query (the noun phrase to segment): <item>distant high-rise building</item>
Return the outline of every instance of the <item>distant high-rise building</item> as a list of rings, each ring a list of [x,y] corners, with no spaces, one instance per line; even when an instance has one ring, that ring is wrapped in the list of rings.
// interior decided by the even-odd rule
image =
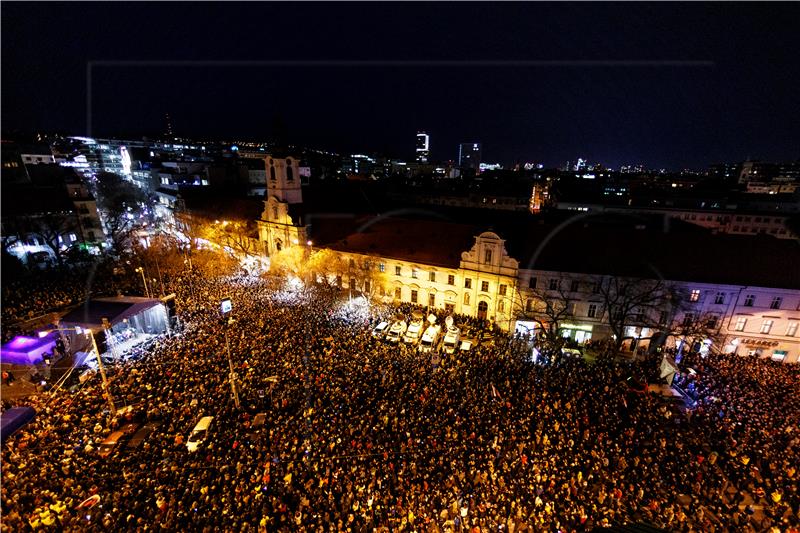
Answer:
[[[165,134],[168,139],[173,139],[174,135],[171,118],[168,112],[165,115]]]
[[[417,133],[416,138],[416,160],[418,163],[427,164],[430,158],[430,136],[423,131]]]
[[[472,169],[476,172],[479,171],[480,167],[482,152],[482,148],[480,143],[460,143],[459,148],[458,160],[459,166],[463,169]]]

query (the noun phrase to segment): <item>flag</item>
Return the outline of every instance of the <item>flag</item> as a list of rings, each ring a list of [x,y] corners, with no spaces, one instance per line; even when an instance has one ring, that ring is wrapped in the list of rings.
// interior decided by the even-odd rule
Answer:
[[[674,377],[678,370],[673,362],[670,361],[668,357],[664,355],[661,362],[660,371],[660,378],[666,378],[667,383],[671,385]]]

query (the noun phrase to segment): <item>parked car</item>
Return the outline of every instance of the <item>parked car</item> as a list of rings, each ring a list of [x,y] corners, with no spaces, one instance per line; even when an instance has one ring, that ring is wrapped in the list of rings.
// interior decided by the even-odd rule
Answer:
[[[102,458],[106,458],[111,455],[111,454],[117,446],[119,442],[125,435],[124,431],[119,430],[110,434],[98,447],[98,455]]]
[[[187,439],[187,449],[191,452],[196,451],[207,437],[214,418],[213,416],[206,416],[201,418]]]
[[[374,327],[372,331],[372,337],[378,339],[383,339],[387,333],[389,329],[389,323],[386,321],[382,321]]]
[[[130,449],[134,449],[139,447],[148,436],[158,428],[162,424],[159,422],[150,422],[139,428],[127,444],[126,448]]]

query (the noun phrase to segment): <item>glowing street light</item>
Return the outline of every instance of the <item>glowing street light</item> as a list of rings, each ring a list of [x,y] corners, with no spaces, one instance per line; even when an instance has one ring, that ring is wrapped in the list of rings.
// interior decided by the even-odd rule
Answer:
[[[145,293],[148,298],[150,298],[150,293],[145,275],[143,267],[138,267],[134,270],[139,273],[140,273],[142,277],[145,290]]]

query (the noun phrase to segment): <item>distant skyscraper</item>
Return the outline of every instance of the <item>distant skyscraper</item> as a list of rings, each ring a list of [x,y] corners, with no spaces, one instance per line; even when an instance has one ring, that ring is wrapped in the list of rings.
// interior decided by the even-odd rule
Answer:
[[[166,112],[165,117],[166,126],[165,135],[170,139],[172,139],[174,135],[173,130],[170,114]]]
[[[417,133],[416,138],[416,160],[418,163],[427,164],[430,158],[430,136],[423,131]]]
[[[480,168],[482,147],[480,143],[461,143],[459,146],[459,153],[458,158],[459,166],[463,169],[473,169],[476,173]]]

